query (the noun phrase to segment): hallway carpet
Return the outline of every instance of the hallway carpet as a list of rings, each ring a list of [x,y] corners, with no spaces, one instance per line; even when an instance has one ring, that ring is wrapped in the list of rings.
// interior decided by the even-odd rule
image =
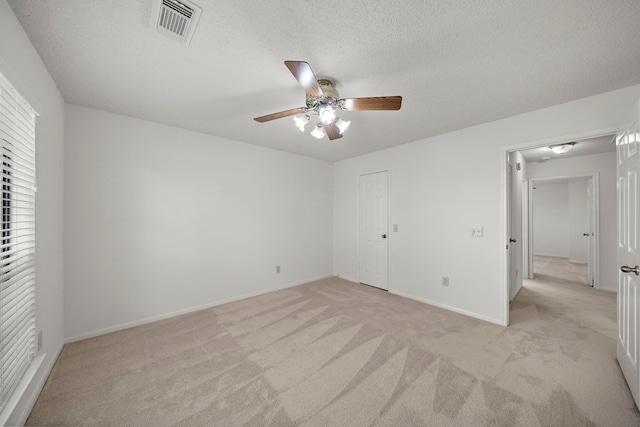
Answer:
[[[178,426],[482,426],[639,426],[640,417],[615,359],[615,295],[575,284],[528,281],[511,306],[511,326],[506,328],[399,297],[377,289],[331,278],[66,345],[62,352],[28,420],[27,425]]]
[[[586,286],[590,286],[588,279],[588,268],[586,263],[571,262],[568,258],[534,255],[534,276],[543,280],[559,281],[560,280],[579,283]]]

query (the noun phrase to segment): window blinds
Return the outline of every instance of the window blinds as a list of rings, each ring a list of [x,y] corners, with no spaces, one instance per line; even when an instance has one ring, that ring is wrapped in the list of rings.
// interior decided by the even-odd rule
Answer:
[[[35,112],[10,83],[0,73],[0,144],[2,213],[0,235],[0,412],[4,407],[36,354],[35,332],[35,131]]]

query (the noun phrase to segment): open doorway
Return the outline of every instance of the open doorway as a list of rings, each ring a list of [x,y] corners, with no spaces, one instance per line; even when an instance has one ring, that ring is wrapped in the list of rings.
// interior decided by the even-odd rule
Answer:
[[[533,278],[535,269],[534,256],[536,252],[531,203],[535,181],[541,183],[545,180],[564,179],[568,188],[570,178],[584,178],[587,184],[591,181],[591,191],[595,191],[596,202],[591,208],[589,221],[593,221],[596,225],[587,227],[579,232],[581,238],[588,241],[593,238],[592,249],[587,249],[587,265],[593,266],[586,271],[587,282],[592,283],[599,289],[615,291],[616,264],[615,257],[610,255],[615,253],[616,220],[615,207],[616,173],[614,134],[608,133],[601,136],[574,140],[567,143],[569,150],[562,153],[556,153],[549,147],[565,143],[564,141],[541,143],[506,151],[505,180],[506,232],[506,249],[507,315],[509,301],[513,300],[523,285],[524,280]],[[597,219],[600,219],[600,230],[597,229]],[[565,257],[568,261],[572,257],[567,254]],[[598,201],[598,190],[601,196]]]
[[[529,205],[528,226],[528,252],[530,256],[523,261],[529,274],[525,278],[532,279],[536,277],[572,282],[587,286],[599,288],[598,240],[599,236],[599,174],[595,172],[588,175],[578,175],[539,179],[533,178],[529,180],[530,196],[524,203]]]

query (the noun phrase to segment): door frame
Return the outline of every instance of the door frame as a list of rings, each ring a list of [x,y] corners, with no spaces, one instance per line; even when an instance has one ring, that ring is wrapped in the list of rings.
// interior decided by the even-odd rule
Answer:
[[[528,192],[527,209],[528,215],[526,228],[523,225],[523,230],[527,235],[527,258],[524,260],[527,265],[526,270],[529,274],[529,279],[533,278],[534,261],[533,260],[533,221],[530,220],[533,218],[533,187],[535,183],[542,183],[559,179],[586,178],[591,178],[593,187],[593,196],[596,208],[594,213],[595,243],[595,256],[591,266],[593,268],[595,281],[593,285],[593,289],[600,289],[600,252],[599,254],[600,235],[599,173],[595,172],[591,173],[568,175],[563,175],[550,177],[527,179]]]
[[[531,237],[533,231],[532,228],[531,217],[529,209],[531,194],[530,187],[528,179],[523,179],[521,183],[522,187],[522,225],[523,234],[522,237],[522,256],[523,260],[522,271],[522,275],[523,279],[533,279],[533,263],[528,261],[533,258],[532,252],[533,240]]]
[[[501,181],[500,215],[500,230],[499,249],[502,254],[501,259],[502,283],[500,295],[502,306],[501,324],[504,326],[509,326],[509,299],[510,295],[509,262],[509,251],[505,250],[505,246],[508,242],[510,229],[508,231],[508,215],[510,215],[510,210],[507,204],[507,188],[508,172],[506,166],[508,159],[509,153],[528,149],[547,146],[573,140],[581,140],[614,134],[620,131],[619,127],[609,126],[611,127],[602,128],[589,131],[542,139],[501,147],[499,160]]]
[[[514,245],[510,240],[515,236],[512,232],[513,228],[512,204],[513,202],[513,180],[514,168],[510,161],[511,160],[509,155],[506,167],[507,174],[506,201],[508,212],[507,219],[508,241],[506,244],[506,248],[508,255],[508,284],[509,300],[512,301],[512,288],[515,280],[514,260]]]
[[[361,259],[360,236],[360,180],[362,176],[370,175],[383,172],[387,172],[387,230],[389,230],[387,234],[387,283],[388,287],[387,291],[391,293],[392,289],[391,256],[392,247],[391,216],[391,168],[388,167],[359,173],[356,178],[357,192],[357,209],[356,216],[357,220],[356,235],[356,243],[358,267],[357,282],[361,283],[360,271]]]

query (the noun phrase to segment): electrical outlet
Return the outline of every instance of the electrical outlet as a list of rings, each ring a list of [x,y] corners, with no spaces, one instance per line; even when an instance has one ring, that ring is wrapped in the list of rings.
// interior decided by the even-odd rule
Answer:
[[[471,230],[471,236],[474,237],[483,237],[483,227],[472,227]]]
[[[276,274],[279,274],[281,272],[281,268],[280,265],[277,265],[276,268]]]
[[[445,276],[442,276],[442,286],[447,286],[448,288],[449,284],[449,277]]]

